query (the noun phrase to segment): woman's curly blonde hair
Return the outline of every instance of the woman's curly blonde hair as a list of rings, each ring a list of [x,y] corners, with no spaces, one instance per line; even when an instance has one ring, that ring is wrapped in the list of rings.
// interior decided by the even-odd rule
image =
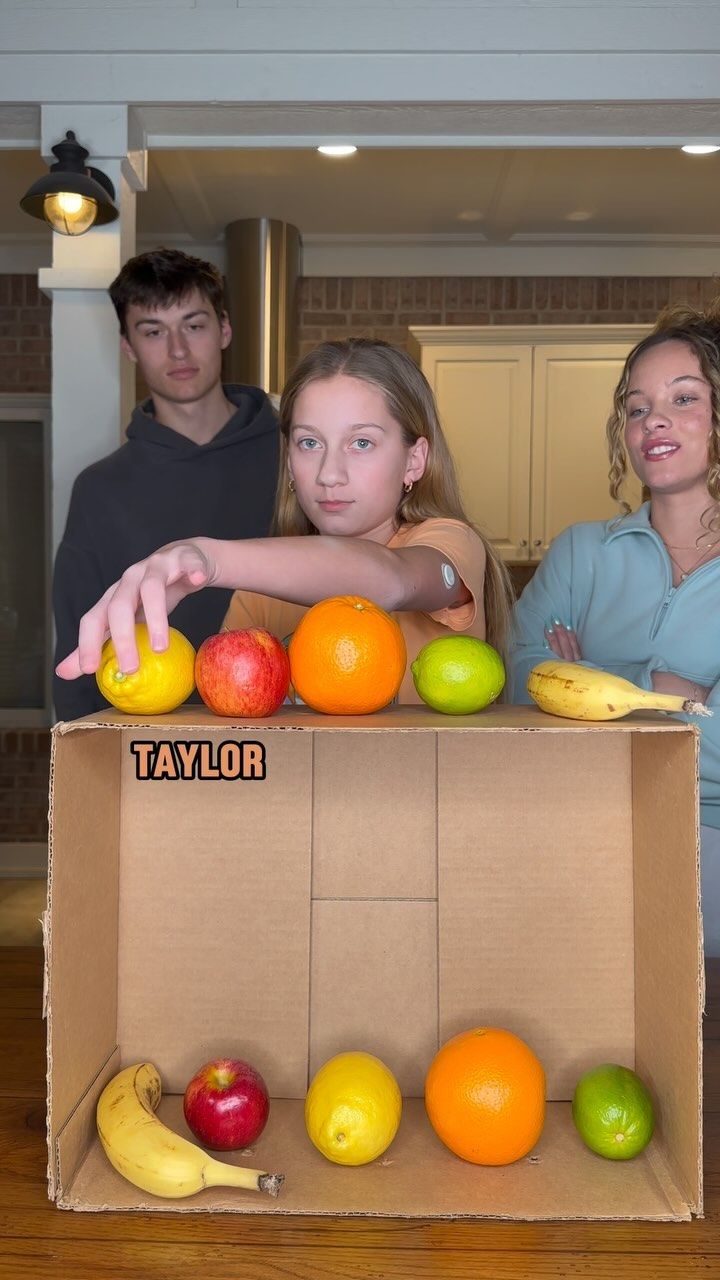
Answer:
[[[709,461],[707,484],[711,504],[703,515],[703,525],[707,521],[707,528],[714,530],[720,527],[720,295],[703,313],[684,303],[673,304],[661,312],[651,333],[639,342],[629,353],[614,393],[613,408],[606,427],[610,463],[609,476],[611,497],[621,506],[623,515],[630,514],[630,505],[620,496],[623,483],[628,472],[628,460],[625,442],[625,430],[627,421],[626,398],[629,382],[635,363],[645,352],[668,341],[682,341],[697,356],[701,370],[711,389],[711,429],[708,447]]]

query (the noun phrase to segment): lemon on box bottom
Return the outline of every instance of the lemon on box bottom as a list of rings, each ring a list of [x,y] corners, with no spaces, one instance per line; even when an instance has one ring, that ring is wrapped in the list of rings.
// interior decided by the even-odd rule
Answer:
[[[138,671],[127,674],[120,672],[113,642],[110,638],[104,644],[96,677],[98,687],[103,696],[119,710],[138,715],[153,715],[173,711],[190,696],[195,687],[195,650],[183,634],[170,627],[168,648],[158,653],[151,648],[147,626],[143,623],[136,623],[135,636],[139,659]]]
[[[339,1054],[327,1061],[318,1071],[310,1084],[305,1103],[305,1120],[308,1136],[319,1151],[334,1163],[346,1165],[363,1165],[376,1159],[390,1146],[398,1130],[402,1109],[401,1093],[394,1075],[380,1059],[366,1052],[354,1051]]]

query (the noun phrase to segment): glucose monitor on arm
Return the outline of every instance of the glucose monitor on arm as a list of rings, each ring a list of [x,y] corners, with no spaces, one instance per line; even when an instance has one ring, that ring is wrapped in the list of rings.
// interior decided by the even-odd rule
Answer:
[[[450,589],[455,586],[456,580],[456,575],[452,565],[446,562],[443,562],[441,569],[443,579],[446,587]]]

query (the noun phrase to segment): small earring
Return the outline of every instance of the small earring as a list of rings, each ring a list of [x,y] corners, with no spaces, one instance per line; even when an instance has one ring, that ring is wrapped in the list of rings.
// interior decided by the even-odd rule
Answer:
[[[413,487],[413,480],[404,483],[403,488],[405,494],[408,495],[411,491]]]
[[[288,483],[288,488],[291,493],[295,493],[295,483],[294,479],[290,476]]]

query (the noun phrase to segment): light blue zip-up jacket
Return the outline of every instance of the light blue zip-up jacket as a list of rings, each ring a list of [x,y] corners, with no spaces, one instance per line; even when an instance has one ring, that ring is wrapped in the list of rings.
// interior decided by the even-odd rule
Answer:
[[[526,687],[528,673],[535,664],[551,657],[545,644],[544,628],[553,618],[575,629],[584,662],[612,672],[650,690],[653,671],[668,671],[711,689],[706,703],[715,711],[712,718],[703,719],[678,713],[678,718],[697,724],[701,731],[700,774],[701,823],[720,829],[720,557],[693,571],[677,588],[672,586],[672,565],[661,538],[650,524],[648,502],[631,515],[606,522],[577,523],[556,537],[517,604],[510,651],[506,701],[513,703],[531,702]]]

